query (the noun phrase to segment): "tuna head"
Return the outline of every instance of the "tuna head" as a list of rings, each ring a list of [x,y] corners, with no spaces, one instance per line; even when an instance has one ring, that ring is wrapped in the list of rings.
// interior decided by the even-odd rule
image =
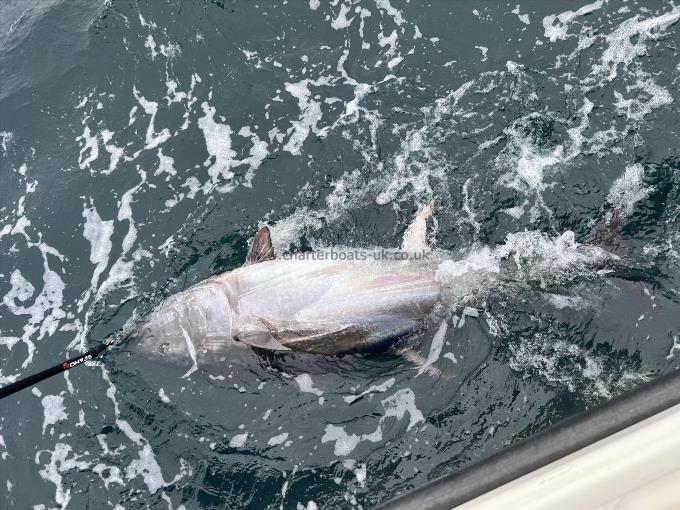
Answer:
[[[243,350],[245,345],[235,341],[234,315],[230,297],[235,296],[237,286],[228,273],[214,277],[169,298],[153,311],[146,322],[139,327],[134,334],[137,339],[137,351],[147,356],[180,362],[191,361],[195,365],[200,361],[220,361],[235,354],[234,348]],[[264,226],[258,231],[250,248],[246,261],[246,265],[273,259],[274,255],[268,228]]]
[[[137,351],[149,357],[181,362],[195,362],[200,358],[205,358],[207,354],[214,354],[232,345],[232,310],[224,288],[218,281],[209,280],[173,296],[164,302],[151,313],[146,322],[139,327],[134,334],[137,339]]]

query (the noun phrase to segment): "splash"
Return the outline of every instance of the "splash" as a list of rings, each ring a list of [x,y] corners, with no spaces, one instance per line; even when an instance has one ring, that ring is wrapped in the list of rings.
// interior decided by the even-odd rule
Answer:
[[[504,243],[492,249],[487,247],[473,249],[465,256],[458,260],[446,260],[438,265],[436,277],[455,301],[485,290],[498,292],[503,289],[496,284],[504,281],[519,284],[537,281],[543,286],[549,283],[564,283],[571,280],[597,277],[597,271],[608,261],[612,261],[617,258],[598,247],[581,245],[575,241],[574,233],[570,231],[564,232],[561,236],[552,238],[541,232],[533,231],[508,234]],[[512,266],[507,266],[506,262],[511,262]]]
[[[640,201],[646,199],[653,190],[652,187],[645,186],[643,182],[644,170],[641,164],[637,163],[626,167],[623,175],[614,181],[606,197],[608,204],[612,207],[613,211],[608,211],[607,223],[612,222],[614,213],[618,219],[623,219],[632,215],[635,204]]]

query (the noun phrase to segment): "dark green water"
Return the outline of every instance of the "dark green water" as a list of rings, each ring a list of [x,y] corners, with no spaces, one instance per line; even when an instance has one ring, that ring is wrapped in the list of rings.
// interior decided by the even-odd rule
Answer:
[[[418,205],[435,202],[434,246],[459,254],[461,275],[484,271],[489,258],[501,258],[514,277],[460,303],[476,310],[448,330],[437,377],[421,375],[394,352],[368,356],[263,358],[251,353],[225,366],[207,366],[183,379],[184,369],[138,358],[130,345],[106,355],[101,366],[85,366],[0,402],[0,485],[2,508],[366,508],[469,463],[679,365],[680,138],[679,127],[680,9],[667,2],[430,2],[380,1],[291,2],[4,1],[0,6],[0,248],[0,382],[4,384],[48,366],[113,333],[167,295],[243,263],[248,240],[262,222],[270,225],[278,253],[342,246],[395,248]],[[596,245],[618,257],[595,262],[577,244]],[[427,357],[433,334],[426,333],[419,350]]]

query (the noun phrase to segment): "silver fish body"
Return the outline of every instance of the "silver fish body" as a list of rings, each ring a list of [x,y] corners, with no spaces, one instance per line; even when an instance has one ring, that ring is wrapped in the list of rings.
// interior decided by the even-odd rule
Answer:
[[[329,260],[322,256],[309,256],[302,259],[274,259],[256,263],[208,279],[168,299],[156,308],[136,333],[140,341],[139,349],[149,355],[170,358],[191,358],[195,361],[226,350],[240,343],[267,349],[301,351],[322,354],[358,353],[382,349],[401,338],[413,335],[432,312],[442,293],[440,283],[435,279],[438,260],[391,260],[376,256],[375,252],[355,252],[357,260]]]

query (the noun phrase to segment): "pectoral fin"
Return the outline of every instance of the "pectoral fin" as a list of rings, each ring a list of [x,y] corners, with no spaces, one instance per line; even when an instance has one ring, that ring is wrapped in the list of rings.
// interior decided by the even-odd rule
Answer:
[[[271,333],[267,331],[259,331],[239,336],[236,339],[250,346],[268,350],[281,351],[290,351],[291,349],[283,345],[271,335]]]
[[[258,231],[255,236],[251,245],[244,265],[247,265],[274,259],[275,257],[274,251],[271,240],[270,232],[267,226],[263,226]]]
[[[258,316],[258,321],[266,328],[275,340],[295,351],[317,354],[333,355],[345,353],[360,352],[366,350],[366,343],[370,334],[364,327],[352,325],[339,325],[325,329],[320,329],[298,325],[294,328]]]
[[[302,335],[287,331],[278,331],[273,334],[287,345],[291,346],[292,350],[318,354],[332,355],[344,353],[360,352],[365,349],[365,343],[368,335],[366,329],[356,326],[341,326],[335,329]]]

